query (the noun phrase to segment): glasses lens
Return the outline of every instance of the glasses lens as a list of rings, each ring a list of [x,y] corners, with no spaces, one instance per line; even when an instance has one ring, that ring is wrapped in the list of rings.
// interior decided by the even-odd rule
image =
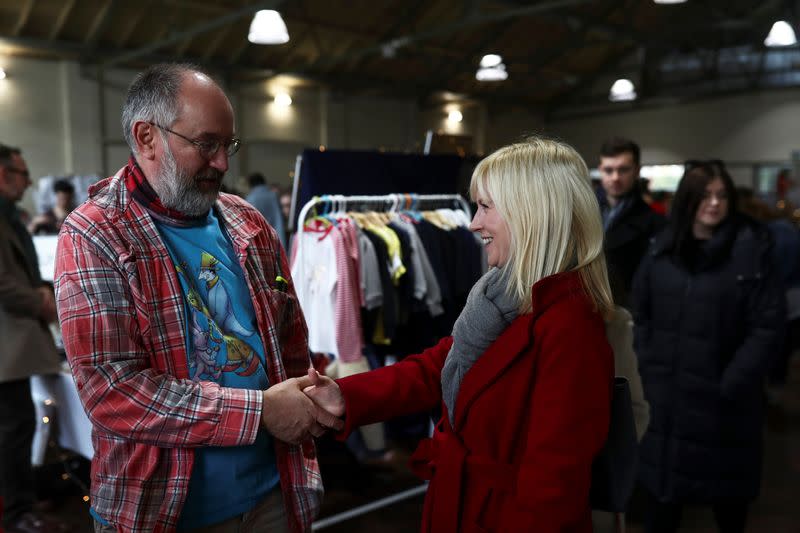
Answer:
[[[230,142],[226,147],[226,151],[228,156],[232,156],[237,153],[239,149],[241,144],[241,140],[237,138],[233,138]]]
[[[22,176],[26,178],[30,177],[29,171],[25,170],[21,170],[17,168],[13,167],[7,167],[7,170],[11,172]]]
[[[205,142],[201,144],[196,144],[198,147],[201,156],[207,159],[212,159],[219,149],[222,143],[216,142]]]

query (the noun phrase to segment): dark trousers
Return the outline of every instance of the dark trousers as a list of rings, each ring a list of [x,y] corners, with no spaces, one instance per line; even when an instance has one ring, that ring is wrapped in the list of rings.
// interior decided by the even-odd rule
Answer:
[[[682,516],[683,504],[659,502],[653,495],[648,494],[644,527],[645,533],[675,533],[679,528]],[[736,503],[726,502],[711,505],[720,533],[744,533],[749,503],[745,502]]]
[[[34,500],[34,486],[31,459],[32,443],[36,425],[34,404],[32,400],[29,379],[0,383],[0,495],[3,499],[3,522],[8,524],[16,520],[23,513],[31,511]]]

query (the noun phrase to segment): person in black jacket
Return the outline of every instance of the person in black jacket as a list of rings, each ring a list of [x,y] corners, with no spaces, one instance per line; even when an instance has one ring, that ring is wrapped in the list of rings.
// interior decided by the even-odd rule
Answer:
[[[710,504],[721,532],[743,532],[749,503],[757,497],[760,484],[764,411],[764,380],[772,358],[780,347],[785,310],[780,280],[772,269],[769,234],[765,227],[737,212],[735,188],[722,162],[714,161],[688,165],[673,202],[670,224],[656,239],[642,262],[633,284],[633,307],[635,323],[635,345],[646,398],[651,407],[651,421],[640,447],[640,480],[650,498],[645,524],[645,533],[673,532],[678,529],[683,504]]]
[[[599,170],[601,174],[602,191],[598,194],[605,233],[605,248],[611,286],[615,303],[628,309],[632,279],[641,260],[648,248],[649,241],[664,225],[663,217],[654,212],[643,199],[638,185],[640,166],[640,147],[629,139],[611,138],[601,145]]]

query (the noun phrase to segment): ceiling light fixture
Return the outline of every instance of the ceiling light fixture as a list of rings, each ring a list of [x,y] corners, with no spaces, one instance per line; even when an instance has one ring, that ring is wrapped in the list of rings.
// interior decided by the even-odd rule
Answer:
[[[508,79],[508,74],[503,63],[496,66],[488,68],[479,68],[476,74],[476,79],[479,81],[502,81]]]
[[[458,110],[453,110],[448,113],[447,121],[451,123],[460,123],[463,119],[463,114]]]
[[[619,79],[615,81],[610,90],[609,96],[609,100],[613,102],[631,101],[636,99],[637,95],[634,84],[628,79]]]
[[[658,4],[667,5],[678,4],[687,2],[687,0],[654,0],[654,3]]]
[[[5,79],[7,76],[6,72],[4,68],[0,68],[0,80]]]
[[[790,46],[797,43],[795,32],[791,25],[786,20],[781,20],[774,23],[768,35],[764,41],[764,44],[769,47],[775,47]]]
[[[289,107],[292,103],[292,99],[289,94],[285,93],[286,92],[282,92],[275,95],[274,100],[275,104],[281,107]]]
[[[485,54],[480,61],[480,68],[490,68],[495,67],[502,64],[502,57],[497,54]]]
[[[289,35],[286,25],[279,12],[272,10],[259,10],[254,16],[249,29],[248,40],[255,44],[283,44],[289,41]]]
[[[502,81],[508,79],[508,73],[500,55],[496,54],[485,54],[480,61],[479,67],[476,73],[476,79],[479,81]]]

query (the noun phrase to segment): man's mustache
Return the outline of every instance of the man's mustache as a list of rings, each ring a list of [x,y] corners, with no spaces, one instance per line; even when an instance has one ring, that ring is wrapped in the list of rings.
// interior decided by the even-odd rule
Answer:
[[[202,173],[195,175],[194,181],[199,181],[212,180],[221,182],[224,176],[224,173],[216,169],[210,169]]]

